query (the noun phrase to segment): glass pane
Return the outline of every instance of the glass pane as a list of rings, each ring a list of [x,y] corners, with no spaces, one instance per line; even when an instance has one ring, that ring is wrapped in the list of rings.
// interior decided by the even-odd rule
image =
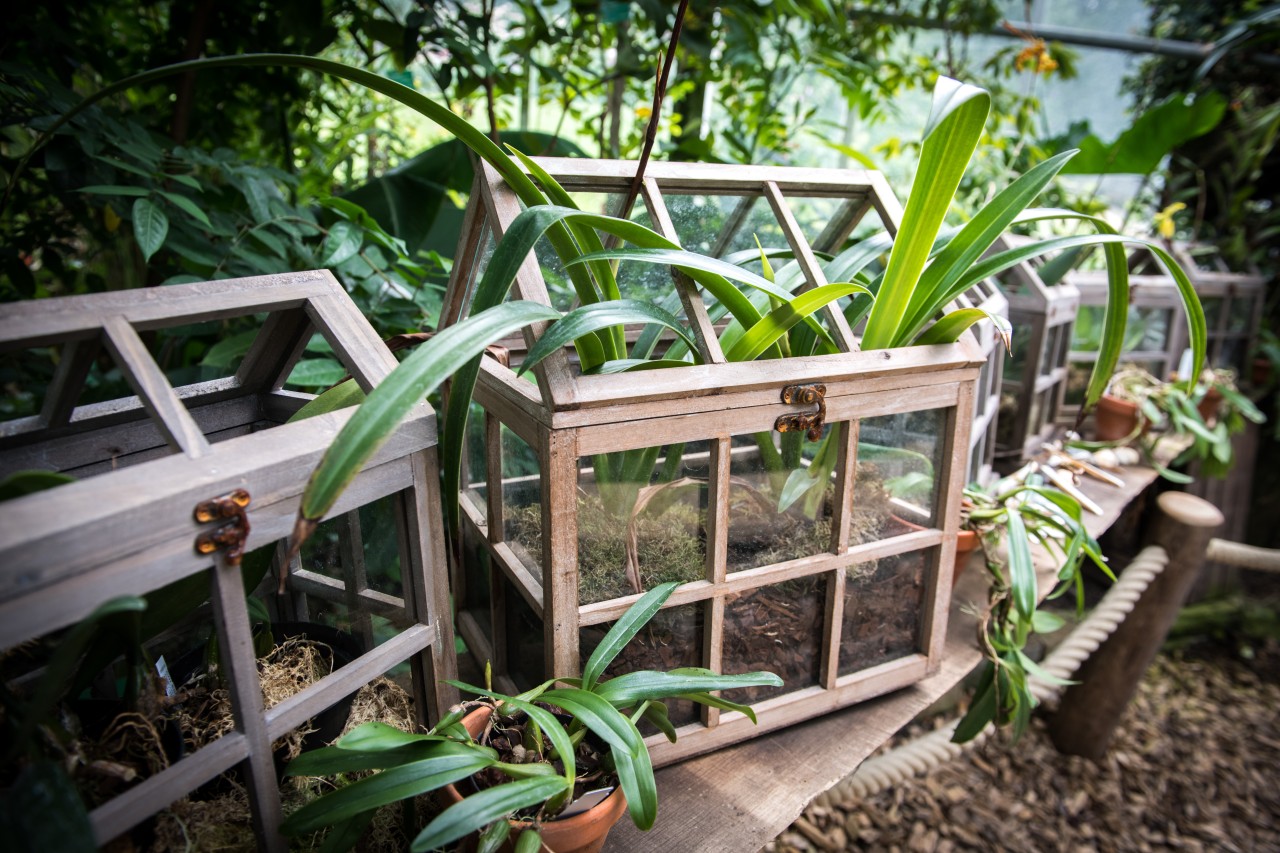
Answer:
[[[458,604],[459,609],[469,613],[477,622],[486,636],[493,636],[491,605],[492,597],[492,564],[488,549],[481,540],[479,532],[472,526],[464,522],[462,539],[463,563],[461,570],[464,577],[464,584]]]
[[[1253,324],[1256,307],[1256,300],[1249,297],[1241,296],[1229,298],[1229,302],[1227,331],[1242,334],[1246,334]]]
[[[1206,297],[1200,298],[1205,315],[1207,328],[1211,331],[1216,330],[1219,326],[1223,313],[1225,300],[1221,297]]]
[[[858,500],[882,501],[888,496],[889,513],[880,512],[877,519],[881,524],[881,536],[867,537],[864,541],[895,534],[882,532],[890,528],[885,519],[928,527],[935,527],[939,479],[944,473],[942,455],[945,410],[935,409],[862,419],[859,437],[858,489],[855,494],[854,528],[858,526]],[[850,543],[858,544],[858,536],[853,536]]]
[[[51,346],[0,353],[0,422],[38,415],[44,403],[46,392],[67,349]]]
[[[924,603],[924,578],[928,561],[935,550],[915,551],[853,566],[847,574],[838,673],[843,676],[919,652],[921,613]]]
[[[543,523],[541,505],[540,471],[537,457],[532,448],[503,425],[501,438],[502,450],[501,466],[504,527],[503,538],[517,556],[536,577],[541,577]]]
[[[707,453],[705,443],[646,448],[606,454],[582,460],[579,473],[578,536],[579,602],[592,603],[630,595],[670,580],[685,583],[704,578],[706,557]]]
[[[401,537],[397,518],[401,510],[394,496],[387,496],[355,510],[323,522],[303,546],[291,583],[295,593],[286,601],[284,615],[294,622],[318,623],[325,628],[336,630],[352,640],[349,645],[357,655],[388,640],[410,625],[411,619],[403,601],[403,577],[401,571]]]
[[[818,683],[820,667],[827,577],[823,575],[796,579],[752,590],[725,604],[722,661],[723,672],[731,674],[752,671],[772,671],[784,681],[781,687],[752,687],[724,691],[725,698],[738,702],[751,703],[809,687]]]
[[[545,640],[543,624],[516,588],[504,578],[501,582],[505,609],[502,623],[507,661],[507,671],[519,690],[527,690],[545,680]]]
[[[771,431],[736,437],[731,467],[727,570],[735,572],[831,551],[831,517],[835,490],[833,473],[838,455],[840,430],[827,424],[821,441],[813,442],[802,432],[779,433]]]
[[[1031,322],[1014,322],[1011,336],[1011,351],[1005,364],[1004,383],[1021,383],[1025,374],[1030,356],[1029,347],[1033,329]]]
[[[605,672],[608,677],[641,670],[667,671],[678,667],[696,667],[702,665],[703,629],[703,603],[694,603],[660,610],[640,632],[618,655]],[[580,654],[584,665],[614,623],[583,627],[580,632]],[[677,726],[698,722],[700,708],[693,701],[675,700],[667,703],[669,719]]]
[[[718,257],[730,256],[735,252],[755,248],[756,238],[764,248],[788,248],[787,241],[767,201],[759,195],[713,195],[664,192],[664,199],[681,244],[685,249]]]

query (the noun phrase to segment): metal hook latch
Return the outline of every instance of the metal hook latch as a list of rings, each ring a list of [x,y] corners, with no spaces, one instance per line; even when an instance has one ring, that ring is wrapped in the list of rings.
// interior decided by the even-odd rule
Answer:
[[[784,387],[781,394],[781,402],[791,405],[803,405],[816,404],[817,408],[815,412],[781,415],[775,422],[775,430],[779,432],[806,431],[809,441],[819,441],[822,437],[826,413],[825,398],[826,384],[817,383],[805,385],[789,385]]]
[[[246,489],[237,489],[229,493],[198,503],[193,512],[195,521],[202,524],[227,519],[225,523],[199,534],[195,541],[195,551],[202,555],[209,555],[220,549],[226,549],[225,559],[229,565],[239,565],[250,528],[246,510],[252,499]]]

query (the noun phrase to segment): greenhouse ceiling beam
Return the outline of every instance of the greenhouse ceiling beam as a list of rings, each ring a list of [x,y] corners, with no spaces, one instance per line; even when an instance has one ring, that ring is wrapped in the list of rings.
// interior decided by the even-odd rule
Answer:
[[[1110,49],[1134,53],[1145,53],[1204,60],[1219,46],[1214,42],[1207,43],[1103,32],[1048,24],[1006,20],[994,27],[987,34],[1012,38],[1023,38],[1028,35],[1072,45]],[[904,15],[896,15],[867,12],[861,14],[881,21],[926,29],[945,30],[953,28],[947,21]],[[1280,57],[1264,54],[1254,54],[1251,58],[1258,63],[1269,65],[1280,65]]]

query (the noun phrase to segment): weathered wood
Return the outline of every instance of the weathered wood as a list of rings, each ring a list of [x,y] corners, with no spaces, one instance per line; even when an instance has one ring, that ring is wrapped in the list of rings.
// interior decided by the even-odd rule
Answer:
[[[701,296],[698,292],[695,283],[683,273],[672,269],[672,277],[687,319],[698,346],[700,356],[705,363],[725,363],[725,357]],[[657,230],[670,240],[679,244],[679,237],[656,183],[652,178],[646,178],[642,185],[642,194],[646,207]]]
[[[233,731],[228,733],[160,772],[140,782],[92,811],[90,816],[95,842],[102,847],[140,822],[140,816],[159,811],[247,758],[249,751],[248,741],[242,733]]]
[[[220,553],[215,560],[212,576],[214,622],[218,637],[220,666],[225,668],[236,730],[244,735],[249,751],[244,774],[251,804],[255,834],[260,848],[277,853],[287,852],[288,844],[279,831],[282,811],[272,754],[271,741],[263,714],[263,699],[259,683],[251,628],[245,602],[242,576],[238,564],[229,564]]]
[[[185,322],[195,323],[298,307],[312,297],[325,295],[342,288],[327,270],[301,272],[175,285],[162,288],[145,288],[9,303],[0,317],[0,352],[38,347],[97,336],[103,316],[119,316],[140,332],[170,326],[172,317],[181,316]]]
[[[145,345],[131,325],[121,317],[108,317],[103,320],[106,348],[110,350],[122,373],[138,395],[144,407],[171,446],[193,458],[205,455],[209,450],[209,444],[192,417],[146,349]]]
[[[731,853],[758,849],[787,828],[813,798],[845,777],[895,733],[951,689],[976,667],[982,658],[974,642],[975,622],[967,610],[973,602],[985,600],[985,578],[971,566],[954,593],[941,667],[937,673],[899,691],[829,713],[814,710],[808,722],[750,740],[747,726],[740,741],[715,752],[661,768],[657,773],[660,813],[653,830],[642,832],[624,820],[610,833],[610,849],[624,853],[668,849]],[[1157,475],[1151,468],[1125,468],[1123,489],[1087,481],[1082,488],[1108,513],[1103,517],[1085,516],[1091,535],[1100,535],[1126,505],[1149,486]],[[1038,550],[1036,556],[1041,595],[1050,591],[1057,567]]]
[[[1079,755],[1098,761],[1104,757],[1113,734],[1143,675],[1161,646],[1204,561],[1209,541],[1225,520],[1220,510],[1202,499],[1182,492],[1166,492],[1157,498],[1158,514],[1150,533],[1150,541],[1164,548],[1170,559],[1165,569],[1158,574],[1120,625],[1082,665],[1074,677],[1079,682],[1063,692],[1058,711],[1050,723],[1049,732],[1056,747],[1065,754]]]
[[[437,472],[434,466],[435,422],[428,408],[420,406],[356,476],[330,512],[340,520],[341,579],[299,569],[292,596],[272,596],[276,615],[290,611],[306,618],[309,592],[324,600],[347,603],[369,641],[368,613],[385,613],[405,628],[400,635],[264,713],[240,568],[220,555],[197,554],[194,538],[220,521],[198,522],[192,513],[197,503],[243,488],[250,493],[248,550],[279,544],[291,532],[307,476],[353,410],[244,434],[260,426],[276,426],[312,397],[278,390],[314,326],[327,336],[345,367],[368,385],[386,375],[396,363],[329,272],[307,273],[27,302],[0,318],[0,348],[10,349],[65,342],[64,360],[42,416],[6,428],[2,466],[20,458],[85,474],[102,469],[111,473],[8,501],[0,515],[0,650],[64,628],[115,595],[145,595],[182,578],[212,576],[212,615],[230,691],[236,730],[94,810],[91,819],[97,841],[106,842],[240,761],[261,849],[286,850],[278,831],[281,808],[270,740],[405,660],[414,667],[417,712],[424,723],[452,694],[435,683],[454,674]],[[173,389],[144,346],[137,332],[262,312],[271,314],[236,375]],[[397,503],[397,534],[406,601],[367,588],[356,508],[389,495]],[[73,405],[99,337],[137,391],[137,396],[78,407]],[[268,576],[256,594],[275,582]]]

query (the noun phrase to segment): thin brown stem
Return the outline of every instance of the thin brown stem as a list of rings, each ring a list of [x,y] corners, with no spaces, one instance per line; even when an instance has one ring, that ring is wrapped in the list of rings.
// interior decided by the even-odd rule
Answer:
[[[653,102],[646,129],[644,144],[636,172],[619,214],[623,218],[627,217],[639,194],[643,181],[645,171],[652,149],[655,144],[661,109],[688,4],[688,0],[681,0],[676,13],[672,31],[655,89]]]

